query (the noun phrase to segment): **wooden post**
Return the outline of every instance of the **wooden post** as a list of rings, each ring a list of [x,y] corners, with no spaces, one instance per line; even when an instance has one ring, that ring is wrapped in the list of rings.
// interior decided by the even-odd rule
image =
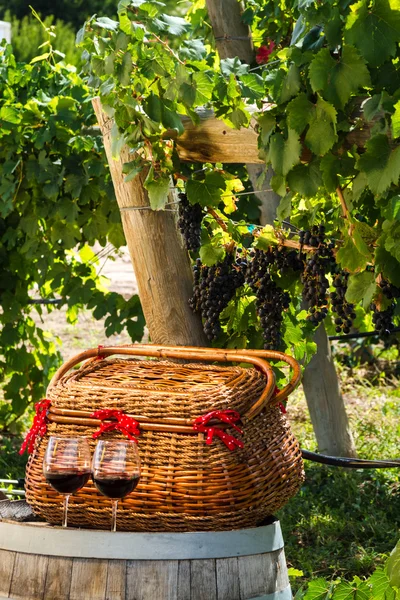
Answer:
[[[239,57],[241,61],[251,65],[254,59],[254,50],[250,31],[247,25],[242,22],[241,15],[243,11],[243,4],[237,0],[206,0],[207,9],[214,34],[219,55],[221,59],[228,58]]]
[[[323,322],[317,330],[314,339],[317,344],[317,352],[305,369],[303,377],[303,386],[318,446],[319,452],[334,456],[341,456],[356,457],[357,455],[353,437],[350,428],[342,395],[340,391],[340,385],[336,369],[334,364],[329,340]]]
[[[208,345],[199,316],[193,313],[188,304],[188,300],[192,294],[192,273],[188,254],[183,245],[183,241],[176,227],[176,215],[174,211],[153,211],[149,209],[150,205],[147,193],[143,185],[146,174],[142,173],[126,184],[122,170],[123,164],[132,160],[128,148],[123,148],[119,160],[113,160],[111,151],[110,134],[110,121],[101,108],[100,100],[96,98],[92,103],[103,135],[104,143],[126,239],[138,284],[139,294],[151,340],[153,343],[204,346]]]
[[[206,0],[207,7],[216,42],[216,47],[221,58],[231,58],[238,57],[248,64],[253,63],[255,57],[250,28],[242,22],[241,15],[243,8],[242,3],[237,0]],[[264,160],[260,166],[259,160],[246,164],[249,178],[255,191],[259,189],[258,179],[266,170],[263,185],[264,192],[256,193],[256,197],[261,201],[260,210],[261,214],[260,221],[262,225],[272,224],[276,216],[276,212],[280,202],[280,196],[270,189],[270,181],[273,175],[273,168],[266,168]]]

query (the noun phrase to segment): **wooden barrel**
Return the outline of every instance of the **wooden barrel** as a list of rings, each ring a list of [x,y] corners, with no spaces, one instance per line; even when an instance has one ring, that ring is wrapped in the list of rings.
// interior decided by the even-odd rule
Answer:
[[[0,599],[31,600],[291,600],[292,596],[287,573],[280,525],[278,521],[269,525],[250,529],[218,532],[178,533],[128,533],[56,528],[43,524],[23,524],[4,521],[0,523]]]

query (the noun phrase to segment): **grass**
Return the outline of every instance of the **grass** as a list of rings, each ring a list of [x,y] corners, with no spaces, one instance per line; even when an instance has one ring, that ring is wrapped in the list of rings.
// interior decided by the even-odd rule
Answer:
[[[342,577],[350,579],[355,575],[362,577],[371,574],[395,545],[400,536],[400,469],[354,470],[331,467],[305,462],[306,480],[299,493],[278,514],[284,534],[287,564],[304,572],[303,580],[322,576],[328,578]],[[351,425],[360,457],[369,459],[390,458],[399,458],[400,420],[399,392],[392,386],[370,386],[368,377],[358,372],[355,380],[348,370],[342,369],[341,380]],[[304,398],[301,392],[297,392],[289,403],[289,413],[294,431],[303,447],[315,451],[316,445]]]

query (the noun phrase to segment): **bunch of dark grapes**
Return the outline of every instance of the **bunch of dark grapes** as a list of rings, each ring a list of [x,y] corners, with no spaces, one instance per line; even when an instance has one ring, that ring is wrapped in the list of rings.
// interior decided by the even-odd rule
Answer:
[[[290,297],[288,293],[283,291],[274,281],[271,275],[272,270],[277,268],[278,264],[282,264],[288,260],[293,265],[293,256],[289,259],[281,256],[282,253],[277,249],[265,252],[257,249],[254,253],[253,258],[247,269],[246,276],[246,280],[256,297],[257,312],[262,326],[264,342],[264,349],[279,350],[282,342],[282,336],[281,329],[283,318],[283,311],[289,307],[290,301]]]
[[[379,333],[383,337],[387,336],[391,334],[394,328],[393,319],[395,305],[393,302],[388,308],[382,311],[379,310],[376,304],[372,304],[371,308],[373,312],[373,316],[372,317],[375,328]]]
[[[398,298],[400,298],[400,289],[382,278],[380,285],[381,290],[388,300],[392,300],[391,304],[384,310],[379,310],[375,303],[370,306],[373,313],[373,321],[375,328],[382,337],[389,336],[395,328],[393,321],[393,318]]]
[[[213,340],[218,337],[222,330],[219,318],[221,313],[235,294],[236,290],[244,284],[245,280],[245,271],[247,267],[247,263],[244,259],[239,258],[235,261],[233,254],[227,253],[224,260],[210,267],[201,264],[200,258],[197,260],[194,269],[194,288],[193,295],[189,302],[191,308],[195,311],[200,312],[203,320],[203,326],[205,333],[209,340]]]
[[[308,319],[315,327],[328,315],[328,298],[329,282],[326,275],[334,270],[336,265],[333,253],[334,244],[326,242],[325,235],[325,227],[322,225],[312,227],[311,231],[300,231],[300,242],[301,248],[308,245],[316,249],[304,262],[304,268],[301,279],[303,284],[303,298],[309,305],[309,313]]]
[[[184,238],[187,249],[195,252],[198,251],[201,245],[201,224],[203,216],[203,211],[200,204],[190,204],[185,193],[180,193],[179,196],[180,201],[179,204],[179,213],[178,226]]]
[[[193,267],[193,296],[189,300],[189,305],[191,309],[195,312],[201,312],[201,287],[202,273],[207,267],[203,266],[200,258],[197,258],[194,266]]]
[[[342,271],[335,275],[333,282],[333,286],[335,287],[335,291],[331,293],[331,303],[333,312],[336,313],[335,321],[335,329],[337,333],[349,334],[353,321],[356,317],[356,313],[354,311],[354,304],[347,302],[345,296],[347,291],[348,283],[349,273]]]
[[[380,284],[382,291],[386,297],[386,298],[391,299],[396,299],[400,298],[400,288],[397,287],[387,281],[383,279]]]

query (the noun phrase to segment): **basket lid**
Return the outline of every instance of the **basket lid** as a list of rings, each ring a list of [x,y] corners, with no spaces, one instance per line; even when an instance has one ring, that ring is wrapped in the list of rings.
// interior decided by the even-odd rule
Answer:
[[[148,360],[116,358],[86,361],[79,369],[62,376],[49,390],[47,397],[51,400],[53,407],[86,411],[93,411],[101,409],[114,409],[152,419],[178,418],[193,419],[212,410],[234,410],[243,415],[261,397],[266,385],[266,378],[254,368],[244,368],[240,366],[219,366],[200,363],[178,363],[165,360]]]

